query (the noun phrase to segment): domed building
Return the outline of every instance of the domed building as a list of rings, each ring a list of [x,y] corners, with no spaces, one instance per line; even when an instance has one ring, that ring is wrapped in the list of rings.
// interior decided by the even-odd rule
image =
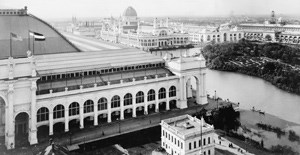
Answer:
[[[122,27],[122,31],[128,32],[129,31],[136,31],[138,27],[138,20],[137,13],[135,9],[132,7],[130,6],[124,10],[122,17],[122,26],[120,25],[118,26]]]
[[[112,42],[124,44],[130,46],[137,47],[141,49],[146,50],[174,48],[178,48],[190,46],[189,38],[188,34],[181,31],[179,33],[175,32],[172,28],[169,27],[169,18],[157,20],[159,19],[154,18],[153,25],[145,23],[141,27],[139,19],[137,16],[137,12],[133,7],[129,6],[123,13],[122,18],[120,18],[118,22],[118,27],[115,23],[109,27],[111,29],[102,29],[100,36],[103,40],[106,40]]]
[[[137,49],[130,48],[84,52],[79,49],[47,22],[27,12],[27,8],[22,9],[0,9],[0,27],[3,31],[0,35],[0,141],[9,149],[45,142],[51,136],[57,137],[72,130],[72,138],[77,135],[76,131],[85,128],[96,127],[100,124],[110,123],[119,120],[138,117],[142,118],[148,114],[161,112],[170,110],[187,108],[187,98],[192,97],[190,80],[195,77],[197,85],[195,98],[198,104],[207,104],[205,85],[205,61],[197,56],[186,56],[179,58],[168,57],[164,60],[159,57]],[[133,33],[121,33],[111,32],[120,38],[121,43],[135,42],[135,46],[145,47],[166,46],[165,42],[175,44],[176,36],[165,31],[163,27],[158,35]],[[128,25],[133,25],[137,19],[135,10],[130,7],[125,10],[124,18]],[[87,137],[86,141],[96,139],[102,135],[95,133],[95,137]],[[35,33],[34,39],[28,35],[29,30]],[[67,145],[68,141],[62,141],[62,145]],[[41,39],[41,35],[45,36],[43,40],[36,40]]]

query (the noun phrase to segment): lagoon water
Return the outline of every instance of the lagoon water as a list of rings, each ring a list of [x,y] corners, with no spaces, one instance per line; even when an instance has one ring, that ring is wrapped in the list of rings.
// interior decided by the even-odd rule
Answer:
[[[207,93],[211,95],[211,96],[215,95],[215,89],[216,91],[216,95],[221,98],[240,103],[240,108],[250,110],[253,106],[257,109],[261,110],[279,117],[286,120],[300,124],[300,96],[282,90],[274,86],[268,82],[262,79],[238,73],[219,71],[207,69],[207,79],[206,83]],[[167,53],[172,53],[174,57],[178,57],[186,52],[189,56],[195,53],[195,52],[199,52],[199,49],[194,49],[189,50],[185,50],[163,51],[158,51],[153,54],[163,57]],[[196,83],[192,78],[192,86]]]

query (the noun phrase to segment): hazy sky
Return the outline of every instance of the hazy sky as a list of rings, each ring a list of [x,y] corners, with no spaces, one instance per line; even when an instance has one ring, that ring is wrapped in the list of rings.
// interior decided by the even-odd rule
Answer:
[[[213,16],[224,15],[226,16],[231,14],[238,15],[251,15],[269,14],[273,10],[280,14],[296,14],[300,15],[300,0],[0,0],[0,8],[21,8],[28,5],[29,12],[44,19],[59,18],[71,18],[71,16],[84,17],[106,17],[111,15],[118,16],[123,13],[124,9],[132,5],[136,10],[139,16]]]

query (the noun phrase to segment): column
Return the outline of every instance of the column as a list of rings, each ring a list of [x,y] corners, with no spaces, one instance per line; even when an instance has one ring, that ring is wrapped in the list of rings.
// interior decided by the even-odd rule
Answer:
[[[201,104],[205,104],[208,103],[206,93],[206,74],[205,70],[202,70],[201,73],[201,78],[200,76],[201,82],[202,87],[201,85],[200,87],[200,92]]]
[[[14,135],[15,129],[14,112],[13,107],[14,109],[14,87],[13,83],[9,83],[8,94],[8,105],[6,109],[7,117],[6,116],[6,121],[5,125],[7,133],[6,133],[7,145],[7,149],[11,149],[15,148],[15,133]]]
[[[132,111],[133,109],[132,113],[132,117],[136,117],[136,99],[137,98],[133,97],[133,102],[132,100],[133,104],[133,108]],[[134,94],[133,93],[133,95],[134,95]]]
[[[120,98],[120,105],[121,109],[120,114],[120,120],[124,120],[124,99],[122,95]]]
[[[65,132],[68,132],[69,130],[69,108],[67,107],[65,107]]]
[[[107,122],[110,123],[111,121],[111,100],[109,97],[108,100],[107,107],[108,111],[107,118]]]
[[[82,102],[81,102],[79,111],[80,119],[80,129],[83,129],[84,127],[84,108]]]
[[[156,91],[155,96],[155,112],[159,112],[159,104],[158,93],[160,92]]]
[[[170,110],[169,96],[169,88],[167,88],[166,91],[166,100],[167,98],[166,105],[166,110]]]
[[[185,83],[184,78],[182,75],[180,78],[180,83],[179,81],[180,89],[179,87],[180,91],[180,108],[182,109],[187,108],[186,92],[186,88],[185,85],[186,87]]]
[[[200,80],[201,76],[198,77],[199,80],[196,79],[196,102],[197,104],[201,104],[200,96],[201,96],[200,90],[201,84]]]
[[[37,122],[36,105],[36,91],[37,87],[36,82],[34,79],[32,82],[31,80],[31,114],[30,125],[29,138],[28,136],[29,140],[29,141],[31,145],[36,144],[38,143],[37,136],[37,130],[36,126]]]
[[[50,110],[49,115],[49,135],[53,135],[53,112],[54,111]]]
[[[94,105],[94,126],[97,126],[98,124],[98,103],[96,99],[95,98]]]
[[[147,97],[147,93],[148,92],[144,93],[144,114],[147,115],[148,113],[148,104]]]

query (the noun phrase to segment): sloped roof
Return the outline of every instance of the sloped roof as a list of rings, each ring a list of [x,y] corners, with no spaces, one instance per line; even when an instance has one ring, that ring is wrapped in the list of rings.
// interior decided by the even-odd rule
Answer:
[[[11,16],[0,15],[0,31],[1,29],[0,38],[0,59],[4,59],[9,57],[10,53],[10,33],[16,34],[22,37],[24,39],[21,41],[12,41],[12,52],[14,58],[21,57],[26,57],[27,55],[26,51],[28,51],[29,44],[28,39],[28,35],[29,31],[36,32],[42,34],[46,37],[46,41],[34,41],[34,54],[37,55],[50,54],[61,53],[76,52],[80,52],[80,50],[70,42],[62,35],[48,23],[32,15],[28,14],[29,15],[18,16],[20,15],[9,15]],[[33,50],[33,39],[31,36],[30,41],[30,46],[32,52]]]

